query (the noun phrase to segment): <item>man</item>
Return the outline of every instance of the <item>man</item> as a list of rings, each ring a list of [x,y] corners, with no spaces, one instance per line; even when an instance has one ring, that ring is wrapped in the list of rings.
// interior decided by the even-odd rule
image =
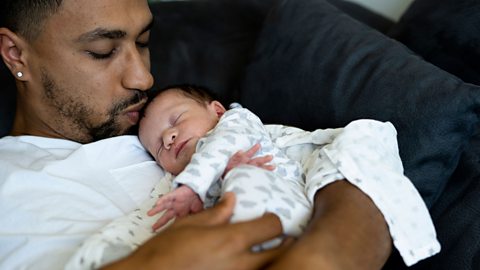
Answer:
[[[146,181],[128,178],[118,179],[110,175],[121,171],[116,166],[124,161],[121,156],[141,159],[148,166],[147,157],[128,151],[138,146],[119,137],[114,139],[120,144],[127,144],[125,148],[106,146],[103,139],[128,133],[138,121],[140,111],[146,100],[145,92],[154,84],[150,69],[148,42],[152,17],[146,0],[40,0],[36,1],[16,0],[3,0],[1,5],[0,52],[4,62],[16,80],[17,92],[17,109],[11,136],[0,140],[0,157],[5,159],[0,177],[0,224],[0,268],[59,269],[83,240],[110,220],[134,209],[142,199],[134,196],[146,196],[154,180]],[[277,236],[281,229],[277,220],[270,215],[245,223],[227,224],[235,201],[230,195],[214,208],[180,220],[122,260],[109,265],[104,269],[254,269],[267,266],[272,269],[380,269],[390,254],[391,243],[386,224],[381,214],[369,198],[346,181],[337,181],[318,191],[315,196],[314,216],[305,234],[294,243],[288,242],[280,248],[258,253],[250,253],[251,246]],[[111,167],[95,166],[106,161]]]

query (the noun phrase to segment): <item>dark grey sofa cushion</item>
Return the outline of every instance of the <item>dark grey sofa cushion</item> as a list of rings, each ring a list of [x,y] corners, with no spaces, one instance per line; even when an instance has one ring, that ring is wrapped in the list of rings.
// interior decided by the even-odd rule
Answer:
[[[480,1],[476,0],[416,0],[409,8],[396,25],[390,30],[389,35],[405,44],[428,61],[453,74],[459,77],[466,82],[473,83],[480,86]]]
[[[310,129],[345,126],[350,121],[361,118],[369,118],[392,122],[397,129],[400,151],[406,174],[414,183],[430,207],[441,193],[457,165],[461,154],[478,123],[478,111],[480,107],[480,88],[467,84],[413,54],[401,44],[355,21],[323,0],[283,0],[270,12],[258,41],[254,58],[248,68],[242,91],[242,104],[256,112],[266,123],[283,123]]]
[[[162,88],[171,85],[190,83],[207,87],[217,94],[223,102],[228,103],[238,100],[241,80],[244,76],[245,68],[253,53],[255,42],[260,31],[267,12],[276,0],[197,0],[195,1],[179,1],[154,3],[150,5],[152,12],[155,17],[155,23],[151,33],[150,47],[152,66],[152,72],[155,78],[155,89]]]
[[[15,98],[16,96],[15,85],[15,81],[9,70],[7,68],[2,61],[0,64],[0,91],[1,95],[0,102],[0,137],[7,135],[10,131],[13,124],[13,119],[15,111],[16,106],[16,102]]]

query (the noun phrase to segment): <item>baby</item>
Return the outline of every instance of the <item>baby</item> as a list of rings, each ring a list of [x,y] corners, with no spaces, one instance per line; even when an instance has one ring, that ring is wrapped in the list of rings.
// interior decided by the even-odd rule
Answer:
[[[139,136],[141,142],[161,167],[166,171],[176,176],[173,181],[174,190],[159,199],[148,215],[153,215],[166,209],[164,214],[153,227],[159,228],[171,219],[200,211],[205,206],[212,205],[223,192],[234,192],[237,198],[231,222],[248,220],[273,212],[279,219],[285,234],[293,236],[301,235],[311,215],[311,206],[306,197],[301,165],[296,161],[289,158],[276,146],[259,118],[245,108],[226,109],[219,101],[213,99],[203,88],[191,86],[178,86],[160,92],[149,104],[140,123]],[[246,164],[238,164],[232,168],[227,168],[229,161],[237,151],[247,151],[250,156],[257,150],[254,157],[271,157],[275,168],[267,165],[258,167]],[[261,147],[255,147],[257,143]]]

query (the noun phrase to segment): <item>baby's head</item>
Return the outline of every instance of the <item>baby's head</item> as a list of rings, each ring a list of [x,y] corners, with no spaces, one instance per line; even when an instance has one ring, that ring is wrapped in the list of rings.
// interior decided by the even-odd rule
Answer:
[[[153,98],[147,106],[139,125],[139,137],[141,142],[162,168],[175,175],[179,174],[190,161],[192,156],[195,151],[197,142],[201,137],[205,136],[207,132],[214,128],[218,121],[225,111],[224,106],[218,101],[213,99],[207,91],[202,88],[188,85],[171,87],[161,91]]]

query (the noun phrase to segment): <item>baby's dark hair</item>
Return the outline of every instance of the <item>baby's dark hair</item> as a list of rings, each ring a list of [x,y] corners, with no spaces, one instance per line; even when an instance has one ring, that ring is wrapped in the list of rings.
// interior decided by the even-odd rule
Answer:
[[[156,90],[149,92],[149,98],[147,103],[143,110],[142,115],[144,114],[144,111],[152,101],[153,101],[155,97],[168,90],[172,90],[177,91],[181,94],[188,98],[190,98],[195,101],[203,105],[208,104],[211,102],[216,100],[219,101],[216,94],[208,88],[203,86],[196,85],[190,84],[177,84],[175,85],[170,85],[159,90]]]
[[[164,88],[163,91],[170,90],[176,90],[188,98],[190,98],[203,105],[206,103],[209,103],[215,100],[216,100],[215,95],[211,90],[207,88],[202,86],[186,84],[181,84],[183,85],[177,85],[171,86],[167,88]]]
[[[154,92],[150,92],[149,101],[151,101],[157,96],[163,92],[170,90],[175,90],[187,97],[192,99],[201,104],[209,103],[215,100],[220,100],[213,91],[206,87],[197,85],[189,84],[178,84],[176,85],[171,85],[163,88]]]

